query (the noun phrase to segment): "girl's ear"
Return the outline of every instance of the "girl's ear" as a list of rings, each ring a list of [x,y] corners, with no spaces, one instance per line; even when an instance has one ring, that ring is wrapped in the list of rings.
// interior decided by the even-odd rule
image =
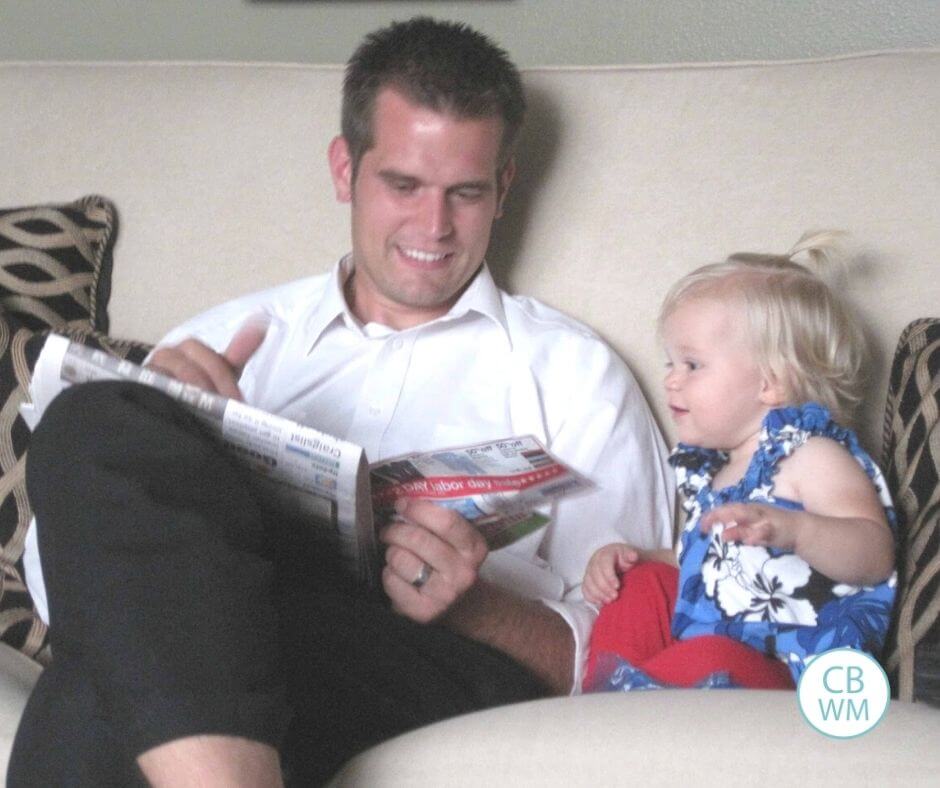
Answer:
[[[785,404],[788,400],[786,387],[774,374],[771,374],[763,379],[761,391],[759,397],[761,403],[770,407],[779,407]]]

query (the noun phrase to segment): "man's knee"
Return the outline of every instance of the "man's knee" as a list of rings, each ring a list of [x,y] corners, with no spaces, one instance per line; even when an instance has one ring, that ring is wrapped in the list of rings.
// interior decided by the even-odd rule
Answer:
[[[193,501],[211,509],[217,498],[225,501],[240,490],[239,506],[246,509],[244,483],[234,477],[217,444],[193,415],[163,393],[149,387],[121,381],[103,381],[67,388],[49,405],[34,434],[26,464],[26,484],[33,508],[41,524],[40,537],[56,529],[69,544],[90,540],[134,540],[148,533],[164,533],[172,520],[174,537],[178,539],[188,532],[181,523],[204,524],[197,518],[177,518],[178,511],[190,511]]]
[[[28,465],[75,470],[76,463],[86,463],[94,459],[96,454],[116,441],[141,446],[137,434],[149,417],[168,418],[180,407],[165,394],[153,388],[125,381],[97,381],[66,388],[50,403],[31,438]]]

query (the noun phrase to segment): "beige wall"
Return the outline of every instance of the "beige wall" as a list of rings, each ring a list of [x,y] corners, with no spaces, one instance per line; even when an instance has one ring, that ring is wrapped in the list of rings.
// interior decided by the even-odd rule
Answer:
[[[165,59],[290,61],[320,63],[343,62],[362,34],[390,20],[423,13],[466,21],[492,35],[510,50],[520,65],[636,63],[754,59],[787,59],[891,48],[911,48],[940,45],[940,0],[496,0],[425,2],[331,0],[0,0],[0,60],[140,60]]]

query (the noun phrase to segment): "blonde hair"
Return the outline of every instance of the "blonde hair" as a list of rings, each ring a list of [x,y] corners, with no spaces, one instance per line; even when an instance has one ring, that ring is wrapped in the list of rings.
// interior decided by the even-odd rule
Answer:
[[[836,231],[818,231],[805,234],[786,255],[735,253],[722,262],[701,267],[682,278],[670,289],[661,308],[658,322],[660,333],[667,318],[681,303],[693,298],[710,297],[722,300],[737,299],[746,313],[746,331],[761,371],[769,379],[781,383],[790,405],[815,401],[827,407],[837,420],[849,421],[862,396],[861,372],[865,356],[865,344],[861,331],[849,311],[820,276],[793,259],[805,254],[818,271],[843,263],[841,239],[844,234]]]

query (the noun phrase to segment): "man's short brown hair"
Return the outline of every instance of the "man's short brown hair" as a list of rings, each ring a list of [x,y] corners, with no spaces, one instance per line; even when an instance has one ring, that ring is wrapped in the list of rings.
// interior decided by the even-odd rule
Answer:
[[[519,73],[507,54],[482,34],[461,23],[439,21],[428,17],[416,17],[404,22],[397,22],[368,35],[347,63],[343,92],[342,115],[342,133],[348,144],[355,177],[361,157],[374,145],[372,122],[377,95],[383,88],[393,88],[418,105],[461,118],[500,117],[504,123],[499,162],[500,168],[509,160],[525,115],[525,101]]]

